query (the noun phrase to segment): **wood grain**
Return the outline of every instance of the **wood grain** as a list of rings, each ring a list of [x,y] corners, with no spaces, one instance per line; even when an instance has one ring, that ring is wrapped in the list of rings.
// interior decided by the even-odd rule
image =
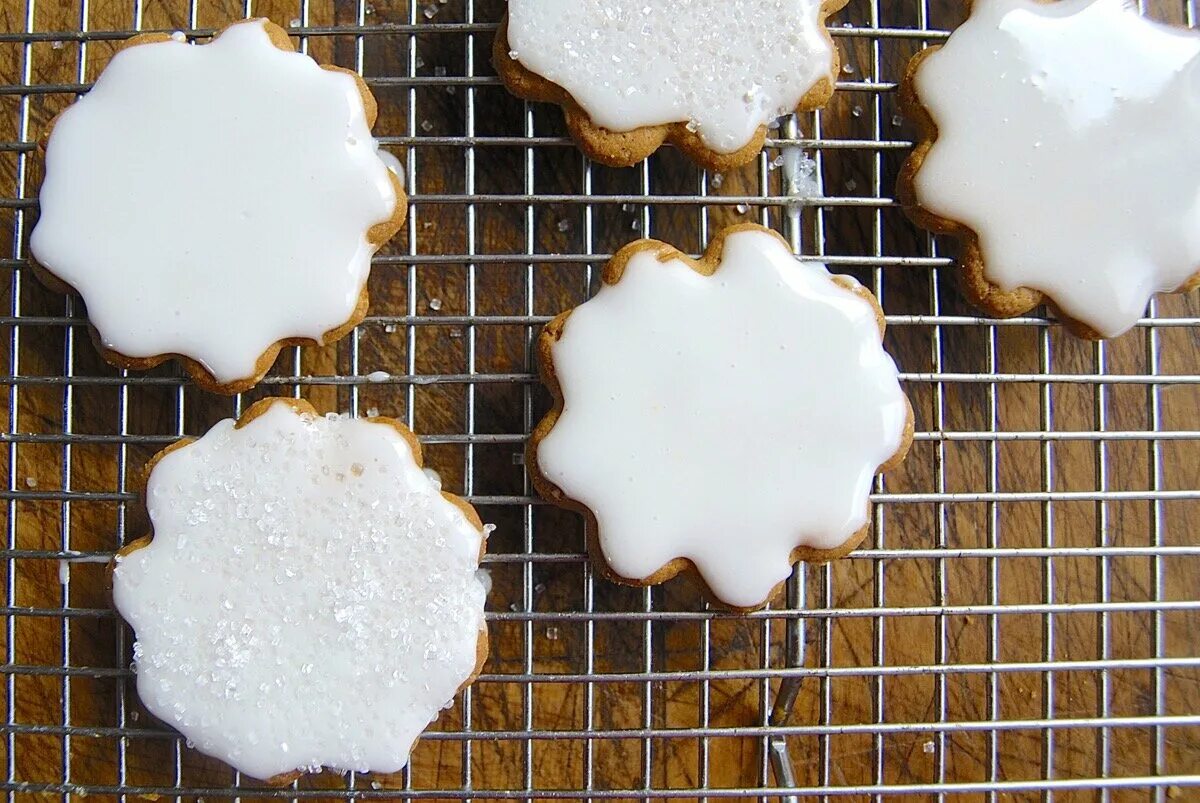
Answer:
[[[381,105],[377,133],[417,174],[411,219],[372,272],[370,317],[347,343],[281,355],[273,377],[312,376],[313,383],[262,386],[239,402],[296,390],[319,409],[375,408],[432,437],[425,454],[452,491],[507,501],[480,510],[493,523],[490,610],[508,617],[491,625],[492,653],[480,683],[436,724],[412,757],[411,786],[461,795],[466,771],[481,800],[492,790],[615,789],[741,788],[775,783],[762,758],[762,740],[723,730],[761,725],[779,678],[574,682],[506,680],[520,674],[680,672],[785,666],[781,620],[675,618],[546,622],[525,612],[689,612],[702,605],[698,591],[676,580],[648,594],[595,579],[583,560],[581,523],[572,513],[516,503],[527,491],[519,440],[465,444],[436,436],[468,432],[522,436],[550,404],[545,392],[528,381],[486,381],[486,376],[530,373],[529,345],[536,332],[521,316],[552,316],[584,300],[598,277],[583,264],[522,255],[531,239],[537,254],[609,254],[644,232],[696,254],[708,233],[747,218],[782,228],[778,207],[755,206],[744,214],[724,198],[780,194],[780,175],[764,163],[724,176],[719,187],[675,151],[662,151],[643,169],[586,168],[553,106],[527,109],[492,80],[489,33],[468,35],[437,26],[466,20],[466,0],[418,7],[419,34],[381,30],[363,38],[363,69]],[[1197,500],[971,501],[951,494],[1200,489],[1200,456],[1195,439],[1066,437],[1066,433],[1195,430],[1200,406],[1200,384],[966,381],[967,374],[1200,374],[1200,347],[1194,327],[1142,328],[1101,347],[1075,340],[1056,326],[935,324],[912,318],[890,326],[886,344],[906,373],[919,433],[966,433],[960,438],[919,437],[907,462],[887,478],[887,493],[936,495],[929,501],[884,501],[867,548],[827,568],[807,569],[806,666],[820,671],[803,682],[791,725],[849,726],[791,738],[792,761],[801,786],[1011,781],[1200,772],[1200,735],[1195,727],[1166,727],[1160,756],[1150,727],[1058,728],[1050,745],[1039,727],[1007,727],[994,738],[970,722],[1155,716],[1154,616],[1137,603],[1195,600],[1199,565],[1192,554],[1154,559],[1150,547],[1194,545],[1200,522]],[[81,325],[82,305],[41,288],[23,262],[40,170],[26,147],[0,149],[5,248],[3,304],[23,320],[3,325],[5,377],[77,376],[75,383],[10,381],[3,417],[10,447],[0,457],[10,482],[7,593],[19,609],[3,635],[12,692],[6,697],[12,782],[104,788],[119,783],[190,790],[234,784],[230,769],[181,745],[139,707],[128,672],[131,638],[112,613],[102,564],[70,562],[60,583],[63,550],[111,552],[146,529],[144,510],[127,495],[144,460],[181,433],[199,434],[238,405],[181,383],[169,365],[125,385],[98,356]],[[69,85],[94,80],[117,44],[94,36],[85,45],[70,41],[0,41],[0,123],[5,143],[28,143],[74,96]],[[930,243],[896,210],[832,204],[802,210],[804,249],[837,256],[931,256]],[[949,269],[902,265],[849,270],[876,290],[890,316],[971,316]],[[893,93],[842,90],[819,120],[821,139],[909,141],[915,132],[897,114]],[[827,196],[888,197],[906,149],[828,148],[819,153]],[[32,31],[125,31],[136,25],[131,3],[75,0],[33,6]],[[838,36],[849,80],[895,81],[921,41]],[[202,2],[192,20],[186,2],[144,2],[142,29],[214,29],[245,13],[241,2]],[[1194,665],[1161,669],[1159,714],[1195,716],[1199,675]],[[1162,656],[1193,659],[1200,616],[1185,607],[1160,613]],[[481,374],[484,382],[346,384],[319,379],[378,370],[398,376]],[[583,204],[579,195],[693,194],[703,185],[712,197],[707,204]],[[323,34],[305,43],[319,60],[356,67],[356,38]],[[314,0],[307,5],[309,26],[351,25],[359,11],[353,3]],[[917,25],[917,3],[878,3],[880,27]],[[368,25],[407,24],[410,8],[400,0],[369,6]],[[450,86],[371,80],[407,75],[410,56],[422,77],[489,76]],[[966,606],[1084,605],[1107,600],[1127,608],[1040,613],[1036,608],[966,610]],[[928,27],[949,30],[963,15],[959,2],[932,2]],[[285,26],[302,15],[297,4],[268,0],[253,9]],[[0,0],[3,31],[26,31],[25,2]],[[1160,316],[1200,315],[1193,293],[1159,302]],[[1111,659],[1131,666],[1041,672],[1045,660],[1088,662]],[[519,739],[528,726],[575,733],[591,727],[595,738]],[[870,23],[872,3],[854,0],[837,20]],[[475,0],[474,23],[500,19],[501,2]],[[302,788],[343,789],[346,780],[329,774],[301,780]],[[1047,546],[1081,548],[1052,560],[1011,550]],[[361,789],[402,787],[405,776],[355,779]],[[1053,431],[1060,440],[982,437],[994,427],[1005,434]],[[464,326],[467,315],[516,317],[517,323]],[[1086,549],[1101,545],[1143,549],[1102,558]],[[459,256],[446,262],[404,261],[409,252]],[[528,152],[518,139],[531,132],[554,142]],[[34,85],[68,84],[67,91],[20,91],[24,75]],[[975,671],[901,672],[893,667],[975,667]],[[717,730],[706,740],[669,731],[702,726]],[[1032,664],[1027,671],[977,672],[992,664]],[[444,317],[449,321],[404,325],[403,316]],[[510,201],[467,204],[468,191]],[[1180,3],[1162,4],[1163,15],[1181,22]],[[526,189],[566,202],[526,201]],[[875,734],[874,723],[915,725]],[[811,136],[819,123],[809,114],[800,125]],[[455,738],[468,722],[478,739]]]

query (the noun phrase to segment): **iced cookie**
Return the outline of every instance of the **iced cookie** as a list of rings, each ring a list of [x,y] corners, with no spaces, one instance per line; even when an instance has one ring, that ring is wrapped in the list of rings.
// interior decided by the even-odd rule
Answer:
[[[872,295],[850,277],[831,275],[822,264],[797,261],[781,237],[751,223],[727,229],[713,241],[704,257],[696,262],[664,243],[644,239],[622,249],[607,266],[597,296],[548,323],[538,343],[539,364],[556,404],[532,435],[529,455],[537,490],[551,501],[586,513],[591,551],[612,578],[640,585],[659,583],[684,570],[694,568],[717,602],[746,611],[764,605],[779,589],[796,560],[826,561],[852,550],[869,528],[869,493],[875,473],[900,463],[912,439],[912,413],[892,360],[882,348],[883,314]]]
[[[1200,281],[1200,33],[1146,20],[1126,0],[1065,0],[1048,4],[1029,0],[977,0],[967,21],[941,46],[923,51],[912,60],[902,85],[901,100],[924,129],[924,138],[903,169],[897,194],[919,225],[960,238],[963,246],[960,259],[967,294],[987,313],[1007,318],[1047,302],[1076,334],[1091,338],[1116,337],[1137,323],[1153,293],[1189,290]]]
[[[643,160],[669,139],[710,170],[728,170],[753,160],[762,149],[768,123],[786,113],[823,107],[833,93],[840,58],[825,26],[827,17],[844,6],[848,0],[605,0],[590,2],[552,0],[511,0],[495,41],[493,61],[507,88],[522,98],[561,105],[570,131],[588,157],[609,165],[628,166]]]
[[[202,47],[160,33],[135,37],[114,57],[89,93],[57,117],[45,145],[46,176],[40,191],[41,216],[31,236],[30,251],[51,286],[78,292],[85,300],[96,343],[110,363],[142,370],[177,357],[203,388],[227,394],[249,389],[266,373],[283,345],[327,344],[347,334],[365,316],[371,255],[402,226],[406,205],[399,178],[386,165],[371,134],[377,106],[361,77],[340,68],[323,66],[293,49],[283,29],[261,19],[231,25]]]
[[[484,617],[485,589],[477,573],[486,531],[466,501],[443,492],[421,468],[421,448],[412,433],[391,418],[319,417],[307,403],[291,399],[266,399],[253,405],[238,421],[222,420],[200,439],[181,441],[154,457],[147,472],[146,503],[154,533],[121,551],[113,574],[115,606],[137,633],[134,649],[139,697],[152,713],[187,737],[197,748],[254,777],[278,782],[321,767],[390,773],[402,769],[419,734],[478,672],[488,651]]]

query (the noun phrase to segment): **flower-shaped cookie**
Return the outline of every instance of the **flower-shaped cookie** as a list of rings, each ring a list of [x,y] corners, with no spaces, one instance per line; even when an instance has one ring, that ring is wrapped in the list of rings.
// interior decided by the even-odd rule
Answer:
[[[822,264],[798,262],[780,237],[757,225],[742,225],[722,232],[699,262],[665,244],[647,239],[626,247],[606,266],[603,289],[592,299],[548,324],[539,342],[540,366],[557,403],[532,434],[530,462],[538,491],[552,501],[587,514],[591,548],[614,579],[642,585],[660,582],[693,567],[718,601],[736,610],[760,607],[776,593],[796,560],[827,560],[852,550],[868,530],[868,498],[874,474],[901,461],[912,438],[912,414],[892,361],[881,346],[883,315],[873,297],[850,277],[831,276]]]
[[[282,345],[326,344],[348,333],[365,316],[371,255],[403,224],[406,202],[398,177],[386,165],[370,132],[377,108],[362,78],[344,69],[323,66],[293,50],[285,31],[263,19],[231,25],[202,47],[160,33],[135,37],[112,60],[88,94],[57,117],[46,143],[46,175],[40,191],[41,216],[31,236],[30,251],[51,286],[78,291],[86,302],[95,340],[106,358],[118,366],[143,370],[174,356],[180,359],[201,387],[228,394],[250,388],[266,373]]]
[[[821,108],[832,95],[840,60],[825,25],[827,17],[845,5],[847,0],[511,0],[495,41],[493,62],[509,90],[523,98],[562,105],[570,132],[590,158],[615,166],[635,165],[669,139],[710,170],[726,170],[749,162],[761,151],[769,121],[793,111]]]
[[[415,739],[481,668],[487,649],[483,608],[486,592],[477,572],[486,532],[474,510],[462,499],[443,493],[422,469],[418,440],[398,422],[382,418],[319,417],[306,402],[270,398],[256,403],[237,421],[223,420],[198,440],[183,440],[153,458],[145,495],[154,535],[133,543],[120,553],[113,575],[115,606],[136,632],[135,656],[139,697],[152,713],[177,729],[200,749],[255,777],[280,781],[325,766],[348,770],[394,772],[404,767]]]
[[[1137,323],[1153,293],[1188,290],[1200,283],[1200,34],[1144,19],[1127,0],[977,0],[967,20],[942,47],[926,49],[911,60],[900,98],[926,132],[902,173],[898,194],[918,224],[962,239],[961,261],[968,296],[989,314],[1012,317],[1048,302],[1075,333],[1088,338],[1116,337]]]

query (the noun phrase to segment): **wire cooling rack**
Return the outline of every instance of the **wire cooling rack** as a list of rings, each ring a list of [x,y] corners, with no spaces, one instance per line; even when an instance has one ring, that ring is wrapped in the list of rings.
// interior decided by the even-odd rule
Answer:
[[[913,230],[892,201],[893,181],[915,132],[896,110],[893,89],[907,58],[961,21],[960,3],[852,1],[831,25],[846,62],[836,98],[825,112],[785,120],[757,164],[729,176],[705,174],[670,149],[627,171],[589,165],[565,136],[558,111],[512,99],[495,79],[488,54],[501,3],[481,1],[203,3],[2,0],[0,153],[7,248],[3,302],[5,414],[4,788],[12,799],[418,798],[775,798],[967,794],[987,798],[1191,799],[1200,780],[1200,658],[1197,654],[1200,502],[1200,319],[1195,296],[1158,299],[1133,333],[1107,344],[1080,343],[1044,317],[986,320],[960,302],[946,245]],[[303,395],[319,407],[402,416],[423,436],[430,464],[498,526],[487,557],[492,655],[482,675],[420,742],[408,771],[390,777],[323,774],[274,791],[196,753],[142,710],[133,691],[129,633],[110,610],[104,561],[147,527],[134,490],[148,456],[183,434],[196,434],[265,394]],[[799,568],[784,605],[743,617],[715,612],[682,580],[651,590],[617,587],[595,576],[585,560],[579,519],[533,499],[520,456],[527,432],[549,403],[535,379],[529,348],[539,325],[594,291],[602,261],[627,241],[647,233],[697,253],[720,226],[754,219],[784,232],[796,248],[862,280],[880,296],[890,327],[887,339],[916,410],[917,438],[907,464],[876,484],[873,530],[866,547],[832,566]],[[37,213],[37,137],[51,117],[87,88],[120,40],[138,30],[182,30],[199,38],[245,15],[270,15],[316,57],[361,70],[380,102],[380,141],[404,161],[412,205],[406,233],[375,259],[371,316],[337,347],[287,352],[258,391],[230,400],[197,392],[170,366],[135,375],[107,368],[89,342],[81,303],[45,291],[30,274],[26,244]],[[1197,4],[1170,0],[1150,11],[1175,23],[1197,25]]]

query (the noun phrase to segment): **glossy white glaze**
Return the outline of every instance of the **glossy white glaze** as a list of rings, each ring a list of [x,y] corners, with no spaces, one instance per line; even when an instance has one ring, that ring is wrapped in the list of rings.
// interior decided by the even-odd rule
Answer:
[[[196,46],[175,40],[132,47],[117,54],[89,93],[59,117],[47,145],[47,174],[40,193],[41,217],[30,239],[34,258],[81,293],[104,345],[130,358],[179,353],[200,362],[220,384],[254,376],[258,357],[277,340],[298,336],[317,340],[352,317],[367,276],[374,247],[365,239],[368,228],[391,217],[398,199],[367,123],[360,94],[351,76],[325,70],[306,55],[278,50],[258,21],[232,26],[208,45]]]
[[[823,265],[798,262],[779,238],[753,229],[728,236],[719,268],[707,278],[677,259],[665,263],[645,250],[631,258],[621,279],[572,312],[551,354],[565,402],[561,418],[537,448],[537,465],[545,477],[596,514],[604,559],[619,575],[634,580],[648,577],[677,556],[691,559],[716,596],[734,607],[757,607],[790,572],[790,553],[798,546],[835,550],[867,523],[871,479],[903,442],[908,409],[892,359],[882,350],[874,308],[862,298],[835,283]]]
[[[749,143],[758,127],[795,109],[803,96],[822,78],[832,77],[834,52],[823,31],[819,0],[524,0],[510,0],[508,36],[511,56],[531,71],[566,89],[596,124],[619,133],[650,125],[687,122],[710,149],[719,153],[732,153]]]
[[[1066,314],[1108,337],[1120,334],[1136,323],[1153,293],[1176,290],[1200,265],[1200,34],[1146,20],[1122,0],[1065,0],[1047,5],[1029,0],[978,0],[969,19],[922,66],[915,79],[919,98],[937,123],[939,137],[916,177],[915,188],[922,205],[937,215],[962,222],[978,233],[987,278],[1005,290],[1027,287],[1046,292]]]
[[[161,458],[148,480],[147,504],[154,531],[152,543],[120,559],[114,573],[114,599],[119,612],[134,627],[138,694],[147,708],[206,752],[262,780],[298,768],[330,767],[391,773],[404,767],[413,742],[473,673],[483,619],[484,587],[476,574],[482,535],[456,506],[445,500],[415,461],[407,441],[390,425],[343,417],[322,418],[299,414],[279,401],[243,428],[222,420],[202,438]]]

